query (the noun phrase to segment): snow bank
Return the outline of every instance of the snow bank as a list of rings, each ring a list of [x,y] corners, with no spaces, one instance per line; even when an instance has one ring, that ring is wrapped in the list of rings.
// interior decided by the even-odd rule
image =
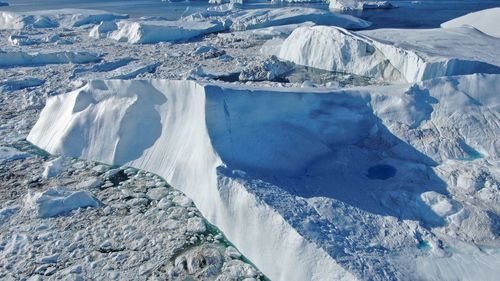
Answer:
[[[62,188],[51,188],[46,191],[27,195],[25,202],[27,208],[35,211],[37,216],[44,218],[53,217],[66,214],[78,208],[91,207],[98,207],[99,203],[95,200],[89,192],[85,191],[73,191]]]
[[[472,28],[438,29],[414,30],[410,31],[402,29],[386,29],[352,32],[336,27],[313,26],[297,28],[283,43],[279,52],[279,57],[299,64],[327,70],[351,73],[363,76],[392,80],[401,80],[409,82],[415,82],[442,76],[458,75],[476,73],[500,73],[500,58],[494,54],[496,49],[500,48],[500,40],[486,36]]]
[[[72,27],[78,27],[83,25],[100,23],[102,21],[108,21],[116,19],[124,19],[129,17],[126,15],[97,10],[75,9],[60,9],[58,10],[48,10],[25,12],[12,12],[0,11],[0,29],[13,29],[36,28]]]
[[[8,51],[8,52],[0,50],[0,67],[34,66],[52,64],[61,64],[72,63],[79,64],[95,62],[99,62],[101,59],[97,54],[86,52],[58,51],[49,51],[29,53],[22,51]]]
[[[225,28],[220,21],[149,21],[121,21],[117,23],[117,30],[110,33],[108,37],[118,41],[136,44],[140,43],[145,44],[149,44],[161,42],[168,42],[185,41],[199,36],[224,30]]]
[[[441,24],[441,27],[446,28],[450,28],[464,26],[470,26],[475,28],[484,33],[495,37],[500,38],[500,28],[498,28],[500,20],[500,7],[497,7],[467,14],[463,16],[456,18]]]
[[[413,233],[401,219],[421,219],[428,224],[439,224],[464,206],[449,204],[445,189],[428,166],[459,155],[471,147],[492,159],[498,159],[500,153],[497,135],[500,128],[494,116],[500,105],[496,91],[500,83],[500,75],[473,75],[432,80],[412,86],[406,84],[327,91],[295,89],[251,89],[214,85],[201,85],[192,81],[145,80],[123,81],[91,81],[85,86],[68,94],[50,97],[38,121],[26,139],[51,153],[84,158],[113,164],[133,166],[159,174],[190,197],[208,220],[218,226],[239,249],[273,280],[343,280],[366,279],[374,274],[365,268],[383,268],[385,277],[402,276],[400,270],[418,270],[410,263],[403,266],[368,247],[367,243],[383,243],[385,250],[413,253]],[[398,170],[386,180],[367,178],[366,172],[377,166],[390,166]],[[380,232],[395,236],[380,242],[377,238]],[[388,194],[393,198],[382,203],[378,200]]]

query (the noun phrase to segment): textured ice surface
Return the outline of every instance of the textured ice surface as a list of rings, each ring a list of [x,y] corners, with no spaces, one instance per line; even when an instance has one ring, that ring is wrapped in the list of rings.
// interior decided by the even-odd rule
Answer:
[[[63,64],[72,63],[77,64],[93,62],[97,62],[102,59],[97,54],[86,52],[58,51],[44,51],[36,52],[14,51],[6,51],[0,50],[0,67],[34,66],[53,64]]]
[[[52,217],[67,214],[76,209],[84,207],[98,207],[99,203],[95,200],[89,192],[83,191],[73,191],[63,188],[51,188],[44,192],[28,195],[26,199],[26,207],[29,209],[34,209],[35,213],[40,217]]]

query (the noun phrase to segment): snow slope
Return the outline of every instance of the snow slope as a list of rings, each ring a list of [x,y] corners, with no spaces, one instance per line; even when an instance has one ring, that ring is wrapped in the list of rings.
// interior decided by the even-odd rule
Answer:
[[[28,136],[29,141],[53,154],[61,154],[121,165],[129,165],[157,173],[191,197],[207,219],[217,225],[271,280],[302,280],[407,279],[419,270],[426,276],[439,276],[443,280],[457,280],[459,272],[439,273],[439,267],[432,266],[436,260],[458,267],[466,265],[465,260],[454,254],[455,240],[495,244],[495,225],[499,222],[487,212],[499,215],[491,196],[462,196],[454,181],[455,161],[481,153],[483,161],[498,162],[498,134],[500,130],[499,101],[496,91],[500,85],[500,76],[478,74],[432,80],[417,84],[344,89],[336,91],[304,89],[257,89],[201,84],[190,81],[147,80],[124,81],[114,80],[96,80],[73,92],[49,98],[40,118]],[[480,280],[494,280],[497,254],[467,248],[465,256],[487,264],[471,269]],[[481,171],[485,180],[481,192],[498,193],[500,174],[491,169]],[[480,213],[466,200],[479,200],[484,207]],[[482,228],[472,226],[480,220]],[[462,178],[460,185],[470,185]]]
[[[116,19],[123,19],[129,17],[126,15],[97,10],[75,9],[60,9],[58,10],[48,10],[25,12],[12,12],[0,11],[0,30],[5,29],[43,28],[66,27],[78,27],[83,25],[100,23],[102,21],[108,21]]]
[[[472,28],[465,27],[448,29],[425,29],[421,30],[385,29],[352,32],[336,27],[314,26],[297,28],[283,43],[279,52],[279,57],[299,64],[332,71],[345,72],[370,77],[391,80],[413,82],[444,76],[477,73],[500,73],[500,62],[497,51],[500,46],[500,40],[485,35]]]
[[[450,28],[464,26],[470,26],[475,28],[484,33],[495,37],[500,38],[500,30],[499,26],[500,18],[500,7],[497,7],[467,14],[463,16],[456,18],[441,24],[441,27],[446,28]]]

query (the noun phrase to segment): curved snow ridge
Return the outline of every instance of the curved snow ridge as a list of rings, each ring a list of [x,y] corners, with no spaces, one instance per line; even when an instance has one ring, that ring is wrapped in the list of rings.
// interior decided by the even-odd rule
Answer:
[[[24,12],[12,12],[0,11],[0,30],[5,29],[10,29],[39,28],[70,27],[78,27],[83,25],[99,23],[103,21],[109,21],[117,19],[123,19],[128,18],[128,15],[114,13],[98,10],[76,9],[60,9],[56,10],[47,10]]]
[[[498,27],[500,20],[500,6],[495,8],[487,9],[467,14],[463,16],[448,21],[441,24],[441,27],[446,28],[451,28],[463,26],[469,26],[473,27],[486,34],[495,37],[500,38],[500,30]]]
[[[497,50],[500,46],[500,40],[483,34],[473,28],[435,29],[414,30],[396,29],[384,29],[354,32],[336,27],[314,26],[297,28],[283,43],[279,53],[279,57],[299,64],[331,71],[345,72],[375,78],[396,81],[416,82],[443,76],[461,75],[476,73],[500,73],[500,58],[496,56]]]
[[[499,103],[496,91],[500,82],[500,75],[477,75],[434,79],[414,85],[407,84],[337,90],[241,88],[235,86],[203,85],[193,81],[146,80],[96,80],[73,92],[49,98],[38,121],[26,139],[49,152],[115,164],[132,166],[159,174],[190,197],[208,220],[219,227],[236,246],[273,280],[341,280],[366,279],[374,274],[370,268],[380,268],[380,276],[400,276],[403,266],[365,244],[383,244],[388,251],[412,253],[414,238],[398,220],[420,221],[437,226],[456,213],[436,211],[432,202],[423,201],[415,205],[416,200],[426,194],[446,194],[446,185],[432,171],[432,166],[448,159],[466,156],[470,148],[490,159],[498,159],[500,153],[497,136],[500,129]],[[396,236],[388,241],[377,238],[380,231]]]

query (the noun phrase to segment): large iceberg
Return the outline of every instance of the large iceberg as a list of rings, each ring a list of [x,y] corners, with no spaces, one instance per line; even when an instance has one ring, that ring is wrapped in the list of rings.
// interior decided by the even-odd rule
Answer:
[[[24,12],[14,12],[0,11],[0,30],[5,29],[41,28],[68,27],[77,27],[88,24],[94,24],[105,21],[128,18],[129,15],[113,13],[97,10],[75,9],[61,9],[57,10],[48,10]]]
[[[490,197],[463,197],[455,185],[467,185],[467,178],[457,181],[453,171],[470,168],[459,160],[479,153],[491,166],[499,157],[499,99],[496,91],[500,86],[500,75],[477,74],[431,80],[420,83],[333,90],[244,88],[186,81],[150,80],[95,80],[71,93],[50,97],[28,137],[29,141],[53,154],[60,154],[144,169],[158,174],[191,197],[207,219],[216,225],[272,280],[377,280],[439,277],[442,281],[461,279],[462,270],[442,271],[436,261],[453,269],[465,268],[479,280],[494,280],[499,259],[498,253],[472,248],[458,248],[456,240],[495,243],[495,212],[495,205]],[[494,168],[484,169],[483,193],[493,189],[500,176]],[[466,200],[481,200],[486,212],[479,212]],[[481,221],[482,228],[474,227],[476,221]]]
[[[170,42],[183,41],[210,33],[218,32],[226,29],[220,21],[167,21],[157,20],[153,21],[145,20],[140,20],[132,21],[126,20],[124,21],[119,21],[115,31],[109,32],[110,30],[106,29],[109,38],[119,41],[127,42],[135,44],[138,43],[147,43]]]
[[[463,16],[456,18],[441,24],[441,27],[446,28],[450,28],[464,26],[470,26],[475,28],[484,33],[495,37],[500,38],[500,30],[499,26],[500,20],[500,7],[497,7],[467,14]]]
[[[280,48],[279,57],[299,64],[326,70],[351,73],[359,75],[390,80],[413,82],[444,76],[478,73],[500,73],[500,58],[496,55],[500,45],[500,40],[486,35],[470,27],[410,30],[404,29],[383,29],[354,32],[336,27],[315,26],[297,28],[283,43]]]

